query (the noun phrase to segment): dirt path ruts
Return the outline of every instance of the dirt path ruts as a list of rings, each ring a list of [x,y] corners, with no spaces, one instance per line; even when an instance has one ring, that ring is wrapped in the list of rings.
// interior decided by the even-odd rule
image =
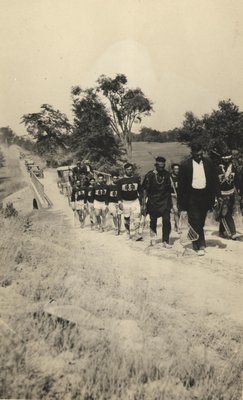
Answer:
[[[242,302],[242,269],[241,265],[242,243],[225,241],[219,242],[226,248],[214,247],[209,247],[206,255],[203,259],[196,256],[181,256],[182,250],[176,241],[172,251],[158,248],[147,251],[148,241],[139,243],[127,242],[124,235],[117,239],[112,231],[101,234],[86,227],[84,230],[74,229],[74,233],[78,240],[84,247],[84,253],[90,263],[100,263],[100,268],[105,268],[104,275],[109,271],[119,276],[120,288],[124,283],[124,291],[127,285],[135,291],[140,282],[145,280],[148,288],[167,292],[167,297],[179,307],[191,313],[203,315],[213,313],[226,317],[238,323],[243,323]],[[54,210],[62,210],[73,224],[73,215],[66,198],[59,193],[56,183],[56,173],[52,170],[46,170],[44,183],[47,194],[54,203]],[[214,240],[212,235],[213,229],[207,233]]]

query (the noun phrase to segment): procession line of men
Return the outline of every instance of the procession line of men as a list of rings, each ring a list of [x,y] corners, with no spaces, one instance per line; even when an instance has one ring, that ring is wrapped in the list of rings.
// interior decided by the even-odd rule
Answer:
[[[78,213],[81,227],[84,227],[86,217],[89,213],[91,229],[95,227],[101,232],[105,231],[107,212],[111,214],[117,235],[121,234],[121,218],[123,214],[125,230],[129,238],[139,241],[143,240],[142,234],[143,228],[142,217],[150,216],[150,237],[152,246],[156,243],[158,218],[162,218],[162,242],[164,247],[168,249],[172,247],[169,242],[171,230],[171,215],[173,216],[175,229],[179,234],[179,224],[181,212],[186,212],[188,216],[188,221],[191,228],[196,234],[196,240],[192,241],[193,249],[201,256],[205,254],[206,243],[204,233],[204,226],[207,214],[216,204],[218,210],[217,219],[219,223],[219,235],[235,240],[237,235],[232,214],[235,200],[235,192],[237,191],[241,197],[242,205],[243,191],[242,178],[233,167],[231,154],[224,154],[221,159],[221,164],[215,166],[211,159],[203,157],[203,148],[198,144],[191,144],[191,157],[180,165],[173,163],[171,174],[165,169],[166,161],[165,157],[156,157],[155,168],[146,174],[142,183],[140,177],[134,174],[134,169],[132,163],[125,163],[124,168],[124,175],[121,179],[118,173],[112,173],[112,183],[106,184],[103,173],[98,174],[97,181],[92,176],[92,172],[78,166],[73,171],[70,181],[72,181],[71,204],[74,211]]]

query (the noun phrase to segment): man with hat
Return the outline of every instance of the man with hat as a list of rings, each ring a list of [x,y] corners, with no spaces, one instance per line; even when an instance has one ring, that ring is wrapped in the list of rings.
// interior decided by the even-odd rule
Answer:
[[[169,172],[165,170],[166,159],[163,157],[157,157],[154,170],[150,171],[146,174],[142,185],[143,193],[143,212],[147,212],[150,216],[150,229],[151,245],[154,245],[157,233],[157,219],[162,217],[162,242],[164,247],[168,249],[172,247],[169,243],[169,236],[171,231],[170,212],[172,204],[171,197],[171,181]]]
[[[235,240],[237,236],[236,231],[235,223],[233,217],[233,210],[235,202],[235,190],[240,188],[239,175],[237,171],[232,162],[232,155],[230,151],[226,151],[221,157],[221,162],[219,165],[217,170],[220,184],[220,189],[222,201],[221,211],[219,215],[219,234],[221,237],[225,237],[229,239]]]

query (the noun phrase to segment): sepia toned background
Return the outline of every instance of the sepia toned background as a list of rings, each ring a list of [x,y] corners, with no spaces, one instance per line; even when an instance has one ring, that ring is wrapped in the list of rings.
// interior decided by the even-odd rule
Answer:
[[[185,111],[191,110],[199,116],[216,108],[219,100],[231,98],[239,107],[243,107],[242,81],[243,59],[243,3],[239,0],[125,0],[121,2],[117,0],[0,0],[0,30],[1,36],[0,67],[1,71],[0,126],[10,125],[16,133],[25,134],[25,128],[18,123],[23,113],[36,112],[43,103],[52,104],[71,117],[70,89],[72,85],[93,86],[100,73],[113,76],[119,72],[127,75],[129,86],[134,87],[139,86],[154,103],[155,113],[143,122],[148,126],[161,130],[173,128],[180,125]]]

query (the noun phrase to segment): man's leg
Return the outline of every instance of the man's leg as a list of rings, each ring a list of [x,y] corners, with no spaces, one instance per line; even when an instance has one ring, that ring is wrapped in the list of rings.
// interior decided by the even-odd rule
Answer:
[[[106,226],[106,219],[107,211],[104,209],[102,209],[101,212],[101,223],[102,221],[101,227],[103,231],[104,231],[104,230]]]
[[[207,212],[202,204],[196,196],[196,198],[192,197],[190,201],[188,212],[188,221],[191,226],[198,235],[199,237],[197,240],[192,242],[193,249],[196,250],[200,250],[201,248],[205,248],[205,245],[204,230],[203,230]]]
[[[87,216],[86,209],[84,207],[84,205],[81,211],[82,211],[82,223],[81,227],[84,228],[85,224],[86,214]]]
[[[101,227],[101,210],[97,208],[95,208],[95,213],[97,225],[97,227],[100,231]]]
[[[113,221],[113,223],[116,230],[118,226],[118,224],[117,215],[112,214],[114,215],[112,215]]]
[[[172,197],[172,208],[171,212],[173,215],[175,231],[178,232],[179,230],[179,214],[177,204],[177,199],[176,197]]]
[[[78,216],[81,228],[83,227],[84,218],[83,213],[83,211],[80,207],[77,211]]]
[[[175,229],[176,232],[179,233],[179,215],[178,208],[174,213]]]
[[[157,218],[152,216],[151,214],[150,216],[150,245],[152,246],[156,243],[157,231]]]
[[[94,215],[94,209],[93,205],[89,205],[89,213],[90,217],[91,231],[94,227],[94,222],[95,224],[94,218],[95,220]]]
[[[206,245],[205,239],[204,228],[205,223],[207,214],[207,210],[206,209],[202,207],[200,215],[201,216],[200,220],[199,237],[199,249],[205,249]]]
[[[114,204],[109,204],[109,212],[112,218],[114,227],[116,231],[118,228],[117,212],[117,210]]]
[[[131,202],[131,208],[130,206],[131,216],[131,230],[133,230],[134,234],[134,238],[137,242],[138,241],[142,240],[141,225],[140,221],[141,219],[141,209],[140,205],[139,200],[134,200],[136,201]]]
[[[117,235],[120,235],[121,231],[121,215],[119,212],[117,215]]]
[[[231,237],[235,235],[236,235],[236,230],[235,223],[233,217],[233,210],[235,198],[234,196],[230,196],[228,199],[227,203],[228,209],[227,208],[227,213],[225,216],[225,221],[229,229],[230,234],[230,238]]]
[[[170,212],[171,211],[167,210],[163,213],[162,218],[162,242],[168,244],[169,244],[169,237],[171,230],[170,213]]]
[[[141,214],[137,212],[133,212],[131,216],[131,221],[132,219],[131,226],[132,227],[131,230],[133,231],[135,240],[138,241],[142,240],[142,237],[140,229],[140,220]]]
[[[130,234],[130,216],[124,216],[124,225],[127,233]]]

